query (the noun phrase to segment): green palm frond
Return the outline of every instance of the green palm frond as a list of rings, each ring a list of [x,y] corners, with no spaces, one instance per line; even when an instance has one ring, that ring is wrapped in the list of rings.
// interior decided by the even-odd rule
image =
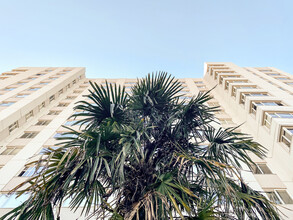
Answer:
[[[180,82],[170,75],[164,72],[160,72],[155,74],[154,73],[150,74],[145,78],[138,81],[137,84],[132,87],[132,95],[130,98],[130,104],[132,109],[140,112],[144,116],[152,116],[153,110],[159,111],[163,114],[174,101],[179,97],[180,97],[179,92],[182,90]]]
[[[240,133],[235,131],[236,128],[216,129],[212,127],[208,127],[204,132],[205,137],[209,144],[207,145],[206,150],[203,156],[205,157],[214,159],[222,163],[230,164],[236,168],[242,169],[241,162],[249,166],[254,163],[253,162],[248,154],[249,152],[253,153],[262,158],[264,157],[266,152],[265,148],[260,145],[252,140],[252,138]]]
[[[96,83],[89,82],[92,87],[93,91],[89,90],[90,94],[85,96],[94,103],[92,104],[88,101],[79,101],[77,106],[74,107],[74,110],[79,111],[72,115],[73,118],[86,117],[79,120],[75,123],[81,125],[86,124],[86,128],[88,129],[92,127],[97,127],[105,119],[110,119],[113,121],[120,123],[124,122],[126,119],[125,115],[126,115],[125,109],[128,102],[128,96],[125,91],[125,87],[123,87],[106,83],[105,89],[101,84],[100,86]]]

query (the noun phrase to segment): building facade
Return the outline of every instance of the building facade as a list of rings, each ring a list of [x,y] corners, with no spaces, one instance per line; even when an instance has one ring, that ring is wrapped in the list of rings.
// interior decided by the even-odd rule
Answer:
[[[257,164],[251,172],[248,168],[242,172],[244,177],[251,187],[262,192],[275,202],[287,208],[293,208],[293,153],[291,149],[293,145],[292,141],[293,129],[293,76],[275,68],[271,67],[254,68],[248,67],[240,67],[232,63],[205,63],[204,77],[200,79],[190,78],[178,79],[182,82],[184,96],[182,98],[187,100],[200,92],[209,90],[213,88],[212,93],[213,99],[208,102],[208,106],[221,106],[216,116],[223,127],[241,125],[238,129],[250,135],[258,142],[268,149],[267,159],[263,160],[252,155],[253,159]],[[55,68],[22,67],[0,74],[0,216],[26,199],[25,195],[16,199],[14,195],[6,196],[10,190],[34,174],[37,168],[27,165],[42,155],[46,148],[55,147],[56,142],[55,138],[60,136],[66,130],[62,125],[70,126],[75,122],[68,118],[74,113],[73,107],[77,101],[85,100],[90,87],[89,80],[104,85],[106,79],[86,79],[85,74],[85,68],[59,67]],[[137,79],[122,79],[108,79],[108,83],[115,83],[126,86],[126,91],[130,92],[132,86]],[[64,204],[62,215],[62,219],[79,218],[79,213],[73,213],[68,209],[68,204]],[[279,207],[289,219],[293,219],[293,211]]]

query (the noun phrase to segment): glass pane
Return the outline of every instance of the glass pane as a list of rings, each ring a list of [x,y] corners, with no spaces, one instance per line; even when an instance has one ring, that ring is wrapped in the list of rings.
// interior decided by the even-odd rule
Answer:
[[[291,142],[287,140],[288,139],[284,136],[282,136],[281,141],[282,142],[288,146],[289,148],[291,146]]]
[[[24,194],[17,198],[16,199],[17,195],[16,194],[6,195],[7,194],[2,194],[0,197],[0,208],[14,208],[18,206],[24,202],[24,201],[28,199],[29,195],[30,194]]]
[[[266,113],[269,115],[273,118],[278,118],[280,116],[276,115],[276,113]]]
[[[2,152],[1,155],[9,155],[12,150],[11,148],[8,148]]]
[[[251,170],[253,174],[262,174],[262,173],[258,166],[254,165],[253,164]]]
[[[286,191],[284,190],[280,191],[282,190],[278,190],[277,192],[278,194],[281,198],[285,204],[293,204],[293,200],[292,199]]]
[[[258,164],[259,168],[262,170],[263,174],[272,174],[271,170],[270,170],[266,164]]]
[[[286,113],[276,113],[278,114],[280,118],[293,118],[293,115]]]
[[[270,192],[266,192],[267,196],[268,196],[269,200],[277,204],[282,204],[282,203],[278,197],[275,193],[276,192],[272,191]]]
[[[278,104],[274,102],[263,102],[262,104],[265,106],[278,106]]]
[[[254,96],[267,96],[267,94],[257,93],[252,93],[249,95]]]
[[[251,87],[247,86],[248,87],[238,87],[241,89],[255,89],[255,87]]]

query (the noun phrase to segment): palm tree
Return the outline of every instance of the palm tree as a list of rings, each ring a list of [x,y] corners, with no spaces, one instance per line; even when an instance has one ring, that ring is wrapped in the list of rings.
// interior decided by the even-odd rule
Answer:
[[[106,84],[105,88],[91,82],[92,89],[87,97],[91,101],[80,101],[75,107],[76,112],[73,116],[81,126],[78,132],[68,127],[67,137],[61,137],[60,147],[56,149],[49,149],[45,157],[33,163],[38,167],[43,167],[42,171],[13,190],[21,194],[29,192],[30,198],[0,219],[59,219],[62,205],[65,200],[70,202],[70,207],[74,210],[82,208],[83,214],[89,218],[102,219],[143,219],[147,220],[158,219],[245,219],[280,219],[277,208],[265,196],[249,187],[244,181],[241,174],[244,166],[252,167],[253,162],[247,153],[252,153],[262,158],[265,156],[265,149],[246,135],[238,132],[233,128],[224,129],[213,125],[215,121],[214,113],[218,107],[209,107],[205,104],[211,99],[210,92],[200,93],[189,101],[182,99],[180,82],[164,72],[150,74],[145,78],[140,80],[134,85],[130,94],[126,93],[124,87]],[[19,189],[26,186],[24,190]]]

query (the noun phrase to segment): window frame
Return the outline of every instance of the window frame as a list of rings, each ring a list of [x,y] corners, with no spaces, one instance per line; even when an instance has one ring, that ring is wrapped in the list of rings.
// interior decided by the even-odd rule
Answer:
[[[48,113],[48,115],[58,115],[62,112],[60,111],[54,110],[50,110]]]
[[[0,155],[15,155],[20,152],[23,148],[14,146],[10,147],[6,147],[6,149],[0,153]],[[7,150],[7,154],[6,152]]]
[[[266,190],[265,193],[269,199],[271,201],[277,204],[283,205],[288,204],[293,204],[293,200],[291,196],[288,193],[286,189],[273,189],[271,190]],[[290,203],[285,203],[284,201],[284,197],[283,199],[279,192],[285,192],[291,201]],[[276,200],[272,200],[270,196],[268,195],[271,194],[277,199],[278,199],[277,203]]]
[[[9,134],[15,130],[15,129],[19,128],[19,124],[18,121],[15,121],[15,122],[10,125],[9,124],[8,131],[9,129]]]
[[[40,132],[23,132],[25,133],[21,135],[20,138],[25,139],[32,139],[36,137],[39,133]]]
[[[29,111],[29,112],[25,114],[25,118],[26,120],[27,121],[34,116],[33,110]]]
[[[289,130],[289,129],[292,130],[293,128],[293,127],[282,126],[281,129],[280,133],[279,142],[280,142],[290,149],[291,149],[291,146],[293,135]],[[282,140],[284,140],[288,143],[286,143]],[[286,136],[287,133],[289,137]]]
[[[253,113],[251,114],[256,115],[257,109],[258,106],[284,106],[284,104],[280,101],[272,101],[266,100],[268,101],[262,100],[258,101],[253,101],[251,102],[250,113]],[[262,103],[274,103],[278,105],[266,105]],[[259,105],[257,105],[258,103]],[[255,109],[254,107],[255,105]]]
[[[267,127],[268,128],[272,127],[271,126],[272,120],[274,118],[288,118],[286,117],[279,117],[280,115],[278,114],[285,114],[292,115],[292,117],[293,119],[293,112],[273,112],[267,111],[269,112],[264,112],[264,114],[263,125]],[[287,117],[290,118],[291,118],[291,117]],[[273,114],[275,115],[272,115]]]
[[[38,120],[38,122],[34,125],[39,126],[46,126],[52,121],[48,120]]]

